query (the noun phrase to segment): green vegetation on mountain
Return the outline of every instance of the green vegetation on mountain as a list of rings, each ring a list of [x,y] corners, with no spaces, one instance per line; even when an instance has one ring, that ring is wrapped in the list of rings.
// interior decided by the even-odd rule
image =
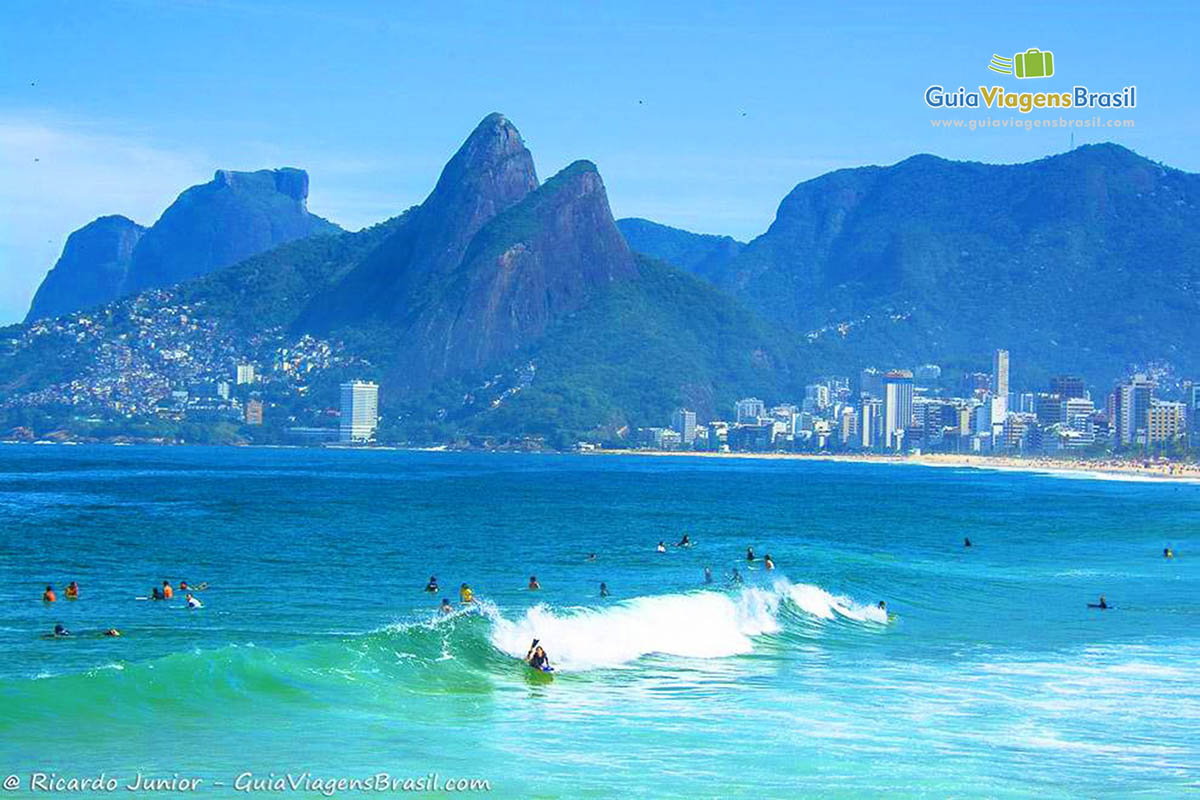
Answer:
[[[711,280],[723,273],[731,261],[745,248],[745,244],[727,236],[699,234],[638,218],[626,218],[616,220],[616,224],[632,250],[667,263],[703,278]]]
[[[839,366],[846,372],[873,362],[879,336],[891,344],[897,366],[925,360],[986,364],[988,351],[1001,346],[1011,350],[1015,380],[1037,383],[1053,372],[1082,372],[1101,382],[1117,377],[1130,363],[1165,358],[1188,370],[1200,370],[1200,237],[1200,176],[1166,168],[1116,145],[1095,145],[1027,164],[1005,165],[954,162],[918,155],[893,166],[841,170],[798,185],[783,201],[771,229],[751,243],[713,282],[765,315],[805,333],[840,324],[853,324],[837,352],[848,359]]]

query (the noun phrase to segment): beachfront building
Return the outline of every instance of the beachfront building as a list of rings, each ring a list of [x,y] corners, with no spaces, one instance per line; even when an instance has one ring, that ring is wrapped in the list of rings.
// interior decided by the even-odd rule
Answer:
[[[1163,401],[1152,399],[1149,406],[1148,415],[1148,441],[1152,444],[1172,441],[1180,437],[1185,431],[1185,407],[1183,403]]]
[[[1009,352],[1003,349],[999,349],[994,352],[992,378],[992,392],[994,400],[993,423],[1003,423],[1008,411],[1009,379]]]
[[[378,387],[377,383],[354,380],[342,383],[340,387],[341,413],[339,439],[342,443],[363,443],[373,440],[378,423]]]
[[[736,422],[739,424],[750,424],[755,425],[759,423],[760,418],[765,417],[765,406],[763,402],[757,398],[750,397],[738,400],[736,404]]]
[[[697,422],[696,421],[696,412],[688,409],[680,408],[674,412],[672,419],[672,429],[678,432],[684,445],[690,446],[695,442]]]
[[[256,375],[254,365],[249,363],[240,363],[236,365],[235,376],[236,385],[242,385],[251,384],[255,381]]]
[[[1140,374],[1117,386],[1112,398],[1113,411],[1112,416],[1115,433],[1115,444],[1126,446],[1131,444],[1147,442],[1151,401],[1153,397],[1154,383],[1144,375]]]
[[[911,425],[913,405],[913,373],[908,370],[891,370],[884,377],[884,446],[890,450],[901,450],[903,446],[904,431]]]

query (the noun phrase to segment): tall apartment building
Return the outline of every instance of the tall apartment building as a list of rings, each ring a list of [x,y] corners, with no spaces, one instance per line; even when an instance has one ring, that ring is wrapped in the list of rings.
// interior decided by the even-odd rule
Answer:
[[[342,383],[340,387],[341,411],[339,438],[342,443],[356,443],[370,441],[374,436],[378,423],[378,384],[356,380]]]

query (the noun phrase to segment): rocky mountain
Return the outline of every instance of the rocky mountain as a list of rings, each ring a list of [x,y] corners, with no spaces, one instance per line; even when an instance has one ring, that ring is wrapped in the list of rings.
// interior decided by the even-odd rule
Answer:
[[[339,227],[307,211],[308,175],[301,169],[285,168],[252,172],[217,171],[212,182],[190,188],[181,194],[152,227],[145,229],[122,217],[104,217],[71,235],[63,256],[36,293],[27,321],[95,306],[148,288],[172,285],[228,266],[292,240],[342,231]],[[72,248],[71,241],[86,233],[79,241],[88,246]]]
[[[68,236],[62,255],[40,285],[32,301],[27,320],[58,316],[73,311],[109,302],[123,294],[134,249],[147,230],[126,217],[114,215],[99,218]]]
[[[892,166],[842,170],[799,184],[781,203],[774,223],[710,280],[761,313],[806,334],[831,340],[845,371],[872,361],[906,365],[927,360],[963,366],[986,364],[988,350],[1004,346],[1012,351],[1014,378],[1038,382],[1054,371],[1084,372],[1098,381],[1116,377],[1129,363],[1164,358],[1195,372],[1200,367],[1200,176],[1162,166],[1117,145],[1103,143],[1025,164],[1005,165],[953,162],[927,155],[915,156]]]
[[[600,285],[634,277],[633,256],[615,226],[601,177],[593,164],[580,160],[539,186],[531,156],[512,123],[497,113],[484,119],[449,162],[428,199],[401,218],[396,231],[331,290],[314,298],[296,325],[298,329],[323,333],[373,322],[387,326],[395,338],[394,376],[407,388],[424,388],[441,378],[481,368],[531,345],[559,318],[578,309]]]
[[[665,262],[705,279],[712,280],[723,274],[728,265],[746,247],[744,243],[727,236],[699,234],[638,218],[617,219],[616,225],[631,248],[635,251]]]
[[[232,364],[246,359],[264,367],[263,392],[274,420],[323,420],[323,411],[336,403],[336,382],[351,376],[380,380],[385,440],[438,441],[457,431],[543,434],[562,444],[588,430],[614,435],[632,425],[662,424],[674,406],[687,403],[706,415],[727,414],[735,395],[755,392],[802,393],[806,361],[817,348],[761,319],[710,285],[674,267],[633,253],[613,220],[603,181],[594,163],[578,161],[539,184],[531,156],[512,123],[495,113],[484,119],[450,160],[426,202],[362,232],[294,240],[227,267],[163,289],[149,289],[88,313],[5,330],[0,347],[0,415],[39,430],[31,406],[54,419],[84,407],[100,416],[119,409],[151,409],[168,390],[227,379]]]

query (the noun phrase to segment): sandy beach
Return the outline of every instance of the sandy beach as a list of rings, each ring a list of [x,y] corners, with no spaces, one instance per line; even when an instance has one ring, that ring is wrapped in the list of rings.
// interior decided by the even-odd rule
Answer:
[[[1112,479],[1170,481],[1200,483],[1200,465],[1191,463],[1122,460],[1118,459],[1084,460],[1059,459],[1039,456],[1035,457],[993,456],[957,454],[915,454],[911,455],[814,453],[673,451],[596,449],[587,453],[599,455],[640,455],[656,457],[684,457],[777,460],[795,460],[906,465],[946,468],[967,468],[991,470],[1029,472]]]

